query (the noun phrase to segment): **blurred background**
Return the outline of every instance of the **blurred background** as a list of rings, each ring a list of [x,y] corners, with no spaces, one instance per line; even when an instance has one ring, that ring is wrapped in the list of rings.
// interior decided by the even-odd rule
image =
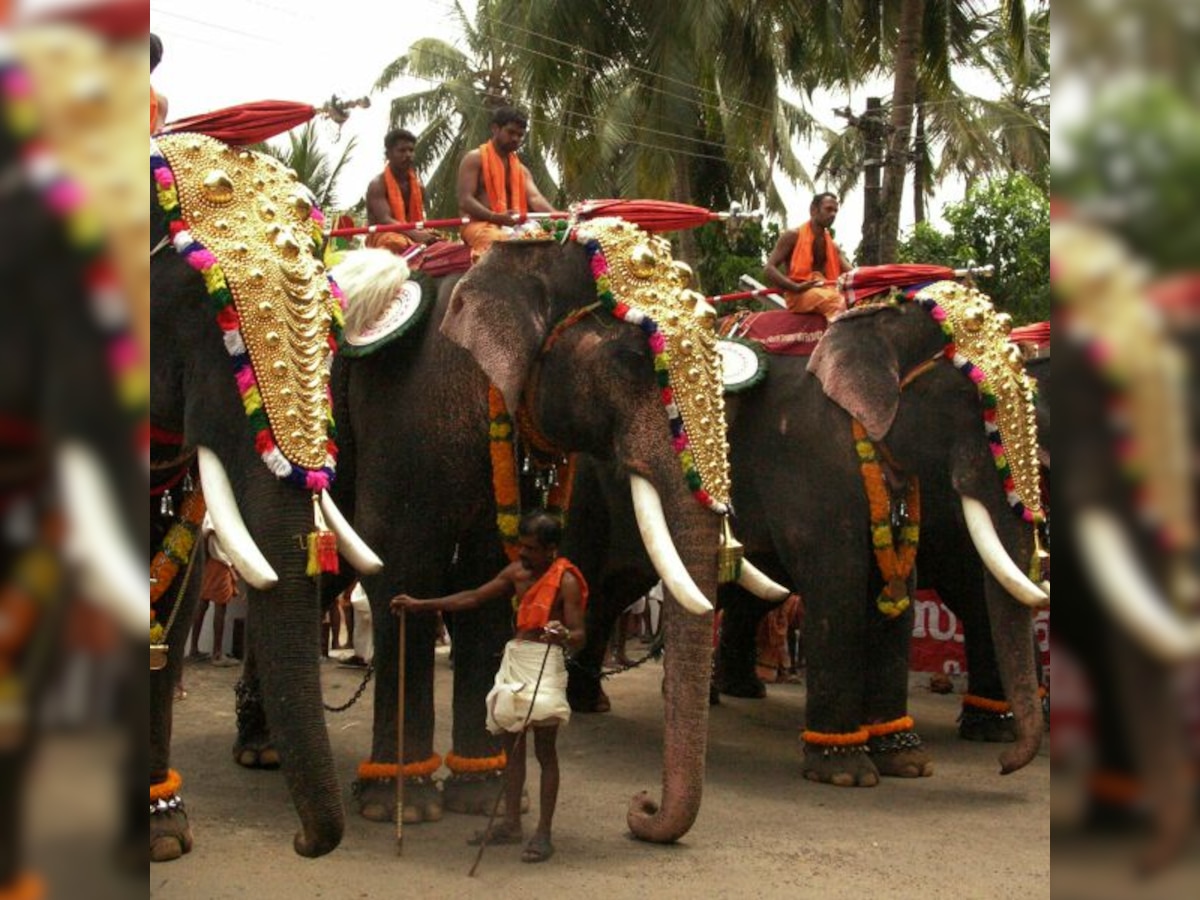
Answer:
[[[1057,498],[1059,601],[1053,638],[1056,693],[1052,714],[1054,889],[1066,896],[1194,896],[1200,884],[1196,774],[1200,759],[1200,614],[1196,548],[1197,442],[1200,432],[1200,222],[1195,215],[1200,189],[1200,4],[1194,1],[1059,2],[1052,6],[1052,175],[1051,277],[1060,465],[1052,482]]]

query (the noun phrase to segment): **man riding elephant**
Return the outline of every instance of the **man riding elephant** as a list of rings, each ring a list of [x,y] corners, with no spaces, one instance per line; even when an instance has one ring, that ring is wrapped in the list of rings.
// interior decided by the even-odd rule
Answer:
[[[407,129],[397,128],[386,133],[384,140],[386,166],[382,173],[370,181],[366,195],[368,225],[390,225],[408,222],[421,222],[425,218],[423,188],[413,166],[417,137]],[[431,244],[440,239],[436,232],[423,229],[414,229],[405,231],[371,233],[366,240],[366,247],[379,247],[400,255],[417,244]]]
[[[846,303],[836,286],[838,276],[852,267],[840,247],[834,242],[831,229],[839,208],[835,194],[824,192],[815,196],[810,207],[810,220],[798,228],[785,231],[780,237],[765,266],[765,277],[768,283],[786,291],[787,308],[794,313],[819,313],[829,319],[846,310]],[[781,268],[786,260],[788,265],[786,276]]]

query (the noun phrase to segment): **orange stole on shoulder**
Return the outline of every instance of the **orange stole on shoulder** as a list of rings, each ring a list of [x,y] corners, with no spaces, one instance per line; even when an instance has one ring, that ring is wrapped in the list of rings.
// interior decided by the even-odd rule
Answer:
[[[814,237],[810,221],[799,228],[795,247],[790,260],[789,278],[798,282],[808,281],[814,272],[812,246]],[[825,248],[825,265],[822,273],[827,281],[835,281],[841,273],[840,259],[834,242],[828,230],[823,233]]]
[[[582,608],[586,610],[588,595],[587,584],[578,568],[564,557],[557,557],[543,576],[529,588],[521,599],[517,615],[516,627],[518,631],[536,630],[544,627],[549,621],[550,612],[558,593],[562,577],[565,572],[571,572],[580,584]]]
[[[408,169],[409,202],[406,209],[403,199],[403,193],[389,165],[383,172],[387,193],[389,207],[393,218],[400,222],[414,222],[423,221],[425,217],[423,202],[423,192],[420,182],[412,168]]]
[[[480,146],[481,159],[485,190],[487,194],[491,211],[501,214],[515,209],[523,218],[527,213],[528,207],[523,166],[515,153],[509,154],[507,164],[508,184],[511,188],[513,195],[510,199],[506,190],[505,165],[490,140]]]

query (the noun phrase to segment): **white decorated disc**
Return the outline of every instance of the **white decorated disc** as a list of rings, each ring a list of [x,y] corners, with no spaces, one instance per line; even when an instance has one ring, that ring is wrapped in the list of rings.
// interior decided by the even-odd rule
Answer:
[[[717,340],[717,348],[721,357],[724,387],[728,390],[735,389],[753,380],[758,372],[760,363],[758,355],[753,348],[737,341]]]
[[[366,347],[388,336],[409,322],[419,309],[422,294],[420,285],[412,280],[405,282],[385,312],[358,334],[346,334],[344,339],[347,344],[358,347]]]

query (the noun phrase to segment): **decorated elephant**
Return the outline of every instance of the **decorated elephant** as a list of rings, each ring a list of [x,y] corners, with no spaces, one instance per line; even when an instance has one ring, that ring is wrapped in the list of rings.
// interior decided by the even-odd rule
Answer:
[[[809,372],[805,356],[772,356],[765,383],[730,399],[728,407],[735,508],[747,554],[768,574],[795,586],[807,601],[808,713],[804,766],[807,777],[839,784],[875,784],[879,774],[918,775],[931,771],[930,760],[905,713],[911,612],[905,608],[915,572],[901,504],[912,518],[920,517],[921,543],[932,533],[931,550],[952,549],[975,561],[980,625],[995,642],[1000,682],[1019,698],[1014,722],[1021,740],[1001,758],[1006,772],[1022,766],[1036,753],[1041,731],[1032,649],[1032,620],[1013,594],[1035,605],[1047,599],[1012,560],[1032,560],[1032,530],[1010,511],[982,418],[986,406],[972,382],[939,357],[947,335],[922,304],[934,310],[934,296],[955,308],[972,303],[972,319],[990,312],[983,298],[947,282],[912,302],[863,309],[839,319],[821,341]],[[752,677],[754,628],[765,607],[731,596],[726,603],[721,655],[730,649],[734,668]],[[604,580],[644,589],[648,576],[627,563],[618,568],[607,562],[621,554],[590,558],[583,548],[571,548],[583,564],[599,564]],[[1022,441],[1035,439],[1024,380],[1017,380],[1009,397],[1020,416],[1009,426]],[[996,324],[989,366],[1006,374],[1012,361]],[[980,533],[999,577],[983,574],[967,533]],[[965,592],[970,586],[966,565],[933,573]],[[1037,503],[1036,475],[1022,474],[1025,502]],[[883,580],[877,552],[890,548],[892,561],[889,583]],[[1022,464],[1036,471],[1035,447],[1018,443]],[[586,679],[573,691],[577,704],[590,702]],[[582,654],[573,681],[598,664]],[[587,515],[581,543],[591,544],[590,523],[606,519]]]
[[[669,243],[618,220],[598,220],[551,238],[498,243],[458,282],[442,281],[429,316],[398,337],[380,336],[374,353],[361,347],[335,363],[334,392],[346,450],[336,496],[366,540],[380,548],[386,567],[362,581],[372,604],[376,653],[375,725],[370,759],[360,767],[357,788],[362,815],[382,821],[394,817],[397,767],[397,621],[386,608],[392,595],[437,596],[485,582],[504,565],[506,543],[515,539],[519,468],[541,470],[544,487],[568,483],[553,472],[571,451],[613,461],[634,500],[643,539],[673,599],[666,612],[667,643],[665,759],[661,806],[644,794],[634,798],[627,821],[636,837],[671,842],[687,831],[698,812],[703,777],[712,620],[722,516],[727,509],[724,424],[710,308],[687,284],[691,273],[670,259]],[[443,759],[450,773],[440,794],[430,777],[443,760],[433,744],[433,624],[419,616],[407,623],[403,773],[406,822],[437,820],[443,810],[489,813],[504,762],[498,739],[485,731],[485,700],[511,627],[511,611],[494,605],[454,617],[453,745]],[[527,462],[518,466],[514,435]]]
[[[150,697],[151,859],[173,859],[192,846],[187,814],[179,797],[180,774],[170,769],[172,699],[198,583],[197,533],[205,515],[249,589],[247,679],[261,698],[301,826],[293,844],[300,855],[317,856],[335,849],[343,836],[344,814],[322,707],[318,657],[320,612],[315,574],[335,568],[339,553],[361,572],[377,570],[380,561],[352,531],[327,494],[336,463],[336,436],[328,394],[328,359],[341,325],[341,304],[314,251],[321,218],[295,174],[268,157],[231,147],[201,134],[160,135],[151,145],[151,415],[153,471],[159,491],[152,514]]]
[[[1053,290],[1058,309],[1056,344],[1060,421],[1064,421],[1058,484],[1063,501],[1058,556],[1072,586],[1065,614],[1056,619],[1055,638],[1084,668],[1091,689],[1094,751],[1090,754],[1085,823],[1103,833],[1149,822],[1149,840],[1141,851],[1140,864],[1146,871],[1160,868],[1178,856],[1192,838],[1196,816],[1194,753],[1186,735],[1180,669],[1200,661],[1200,621],[1197,617],[1195,446],[1189,439],[1189,406],[1180,387],[1186,383],[1186,363],[1146,301],[1142,269],[1119,243],[1098,229],[1060,220],[1052,227]]]
[[[129,651],[145,636],[144,581],[137,549],[147,528],[141,505],[146,474],[137,454],[145,410],[144,347],[140,344],[125,285],[117,275],[114,257],[81,223],[107,222],[114,205],[118,214],[131,212],[102,191],[85,200],[78,179],[68,172],[39,125],[40,115],[58,99],[36,90],[27,65],[35,55],[27,45],[19,60],[0,49],[0,166],[6,174],[0,197],[0,272],[5,329],[0,337],[0,455],[2,459],[0,535],[0,896],[40,896],[41,881],[25,870],[25,794],[38,733],[40,703],[62,646],[72,598],[83,596],[106,611],[126,631]],[[122,714],[136,775],[123,767],[119,860],[131,869],[142,864],[144,848],[145,707],[135,690]],[[60,60],[65,75],[70,72],[70,53]],[[97,120],[104,120],[105,104],[98,103]],[[95,164],[113,162],[101,153]],[[107,84],[96,71],[96,84]]]

